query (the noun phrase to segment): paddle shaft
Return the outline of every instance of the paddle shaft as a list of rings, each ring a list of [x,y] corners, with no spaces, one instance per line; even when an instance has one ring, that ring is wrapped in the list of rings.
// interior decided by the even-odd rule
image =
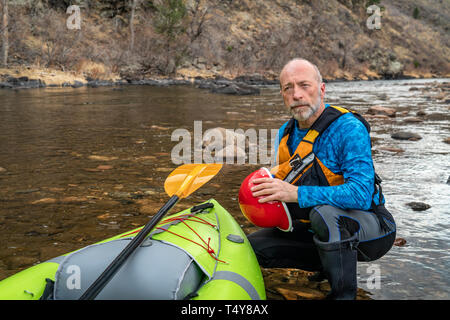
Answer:
[[[93,300],[108,283],[122,266],[127,259],[142,243],[150,232],[160,221],[167,212],[177,203],[180,198],[176,195],[173,195],[168,201],[156,214],[130,242],[114,260],[110,264],[105,270],[91,285],[83,294],[79,299],[82,300]]]

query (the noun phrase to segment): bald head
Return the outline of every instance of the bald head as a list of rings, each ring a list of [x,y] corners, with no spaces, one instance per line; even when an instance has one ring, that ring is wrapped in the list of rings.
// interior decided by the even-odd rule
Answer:
[[[280,86],[282,86],[283,82],[283,78],[286,73],[295,72],[304,72],[314,74],[317,81],[319,85],[322,83],[322,77],[318,68],[316,65],[305,59],[301,58],[294,58],[285,64],[285,65],[280,73],[279,79],[280,81]]]
[[[297,120],[299,128],[309,128],[312,123],[318,118],[325,108],[323,101],[325,90],[325,85],[322,81],[322,78],[318,69],[314,64],[304,59],[297,58],[288,62],[283,68],[280,74],[280,92],[283,98],[284,103],[293,117]]]

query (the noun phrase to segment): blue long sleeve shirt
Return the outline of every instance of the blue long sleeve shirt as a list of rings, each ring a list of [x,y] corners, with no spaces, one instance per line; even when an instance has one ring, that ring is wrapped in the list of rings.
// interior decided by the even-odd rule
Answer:
[[[374,170],[371,152],[370,136],[363,123],[350,113],[346,113],[333,122],[316,140],[313,147],[313,151],[316,157],[321,160],[324,165],[334,173],[343,175],[344,184],[336,186],[298,186],[298,202],[300,207],[304,208],[327,204],[343,209],[351,209],[368,210],[371,205],[374,188]],[[307,129],[299,129],[297,125],[288,140],[288,146],[291,156],[308,131]],[[285,128],[288,122],[287,122],[279,129],[275,147],[275,156]],[[377,195],[374,200],[378,204],[379,200]],[[330,107],[327,103],[324,107]]]

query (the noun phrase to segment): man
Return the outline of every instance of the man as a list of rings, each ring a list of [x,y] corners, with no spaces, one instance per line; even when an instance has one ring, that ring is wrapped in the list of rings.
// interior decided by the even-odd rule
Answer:
[[[357,260],[370,261],[376,260],[389,251],[395,238],[396,226],[391,214],[385,208],[379,179],[374,170],[371,154],[371,146],[368,123],[359,115],[346,109],[324,104],[325,88],[318,68],[309,61],[297,58],[287,62],[280,74],[280,92],[292,118],[280,128],[276,146],[277,166],[271,169],[274,178],[255,179],[251,191],[254,197],[260,197],[259,202],[279,201],[286,202],[294,225],[292,232],[283,232],[276,228],[265,228],[248,236],[262,267],[291,267],[309,270],[320,270],[311,280],[321,280],[326,277],[330,283],[331,290],[327,297],[331,299],[355,299],[357,286]]]

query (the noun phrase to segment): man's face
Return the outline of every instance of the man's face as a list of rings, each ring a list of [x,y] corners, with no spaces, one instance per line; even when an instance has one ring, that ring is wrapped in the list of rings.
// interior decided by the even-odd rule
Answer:
[[[301,61],[299,62],[294,62],[284,68],[280,76],[281,92],[284,102],[284,103],[293,117],[300,122],[304,123],[314,115],[318,111],[321,106],[325,90],[325,86],[322,82],[319,86],[316,70],[309,64]]]

